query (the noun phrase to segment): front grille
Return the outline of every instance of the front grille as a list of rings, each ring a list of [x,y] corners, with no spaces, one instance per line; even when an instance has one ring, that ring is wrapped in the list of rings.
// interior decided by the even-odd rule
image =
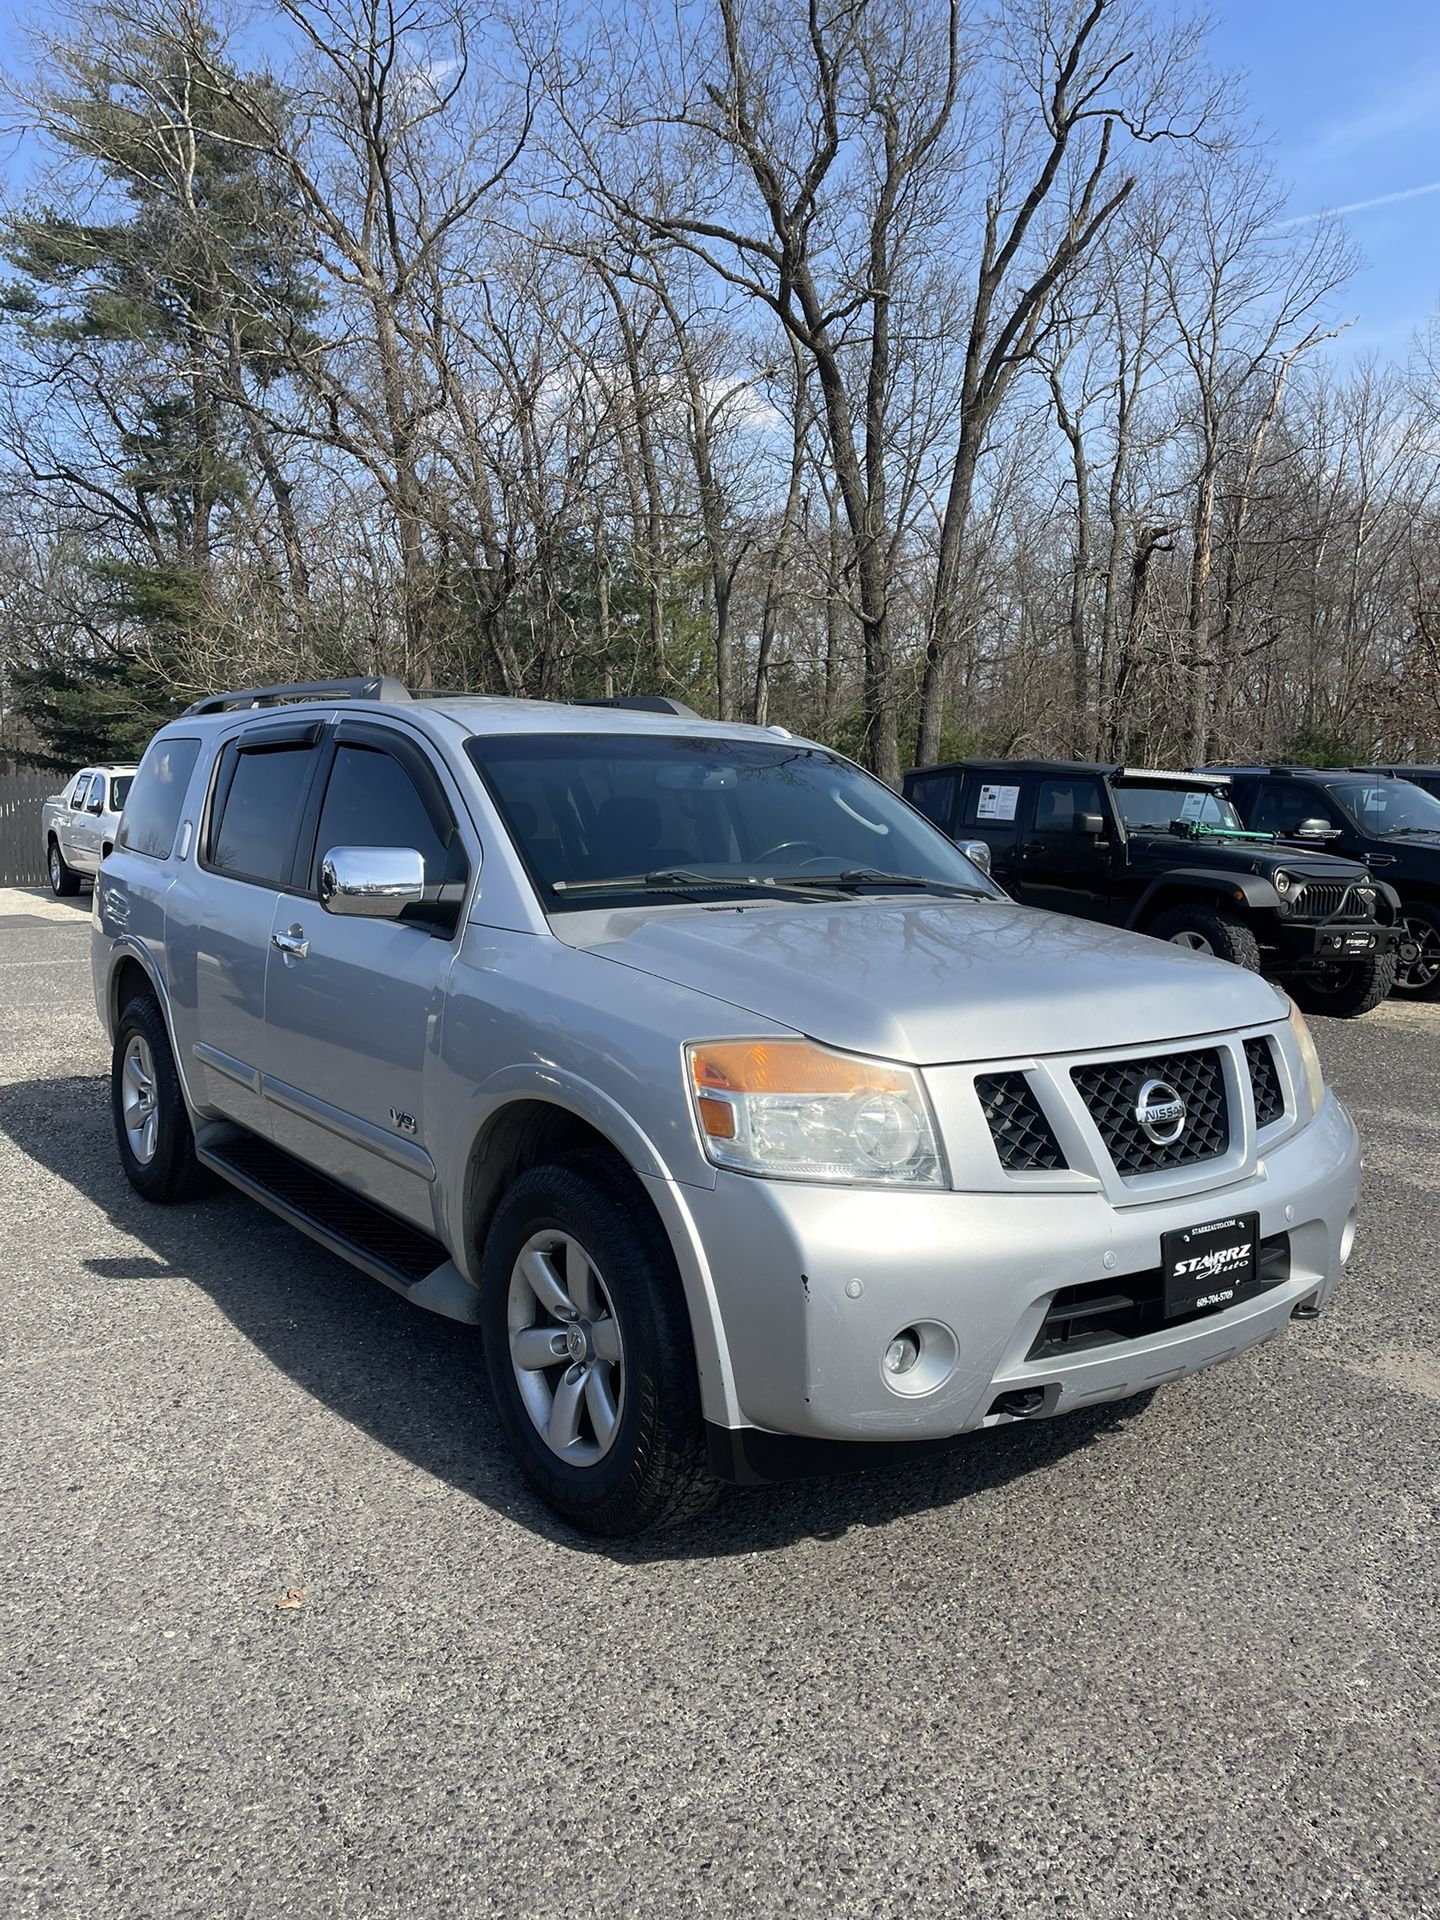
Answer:
[[[1262,1128],[1281,1118],[1285,1110],[1284,1098],[1271,1041],[1266,1037],[1258,1036],[1246,1040],[1244,1046],[1251,1079],[1257,1128]]]
[[[1023,1072],[976,1076],[975,1087],[1002,1166],[1008,1172],[1046,1171],[1065,1168],[1067,1162]]]
[[[1137,1175],[1191,1164],[1223,1155],[1229,1146],[1230,1130],[1224,1076],[1219,1052],[1211,1048],[1143,1059],[1082,1066],[1072,1069],[1072,1077],[1120,1174]],[[1158,1145],[1143,1130],[1135,1112],[1141,1088],[1153,1079],[1177,1093],[1186,1108],[1185,1126],[1177,1141]]]
[[[1307,919],[1324,920],[1338,917],[1366,919],[1370,916],[1363,903],[1354,896],[1352,884],[1330,881],[1305,881],[1292,912]]]
[[[1257,1280],[1237,1287],[1234,1299],[1218,1307],[1204,1307],[1167,1321],[1164,1311],[1163,1270],[1158,1267],[1139,1274],[1115,1277],[1062,1289],[1054,1295],[1040,1329],[1026,1357],[1030,1360],[1054,1358],[1084,1349],[1126,1341],[1225,1310],[1289,1279],[1291,1260],[1288,1235],[1283,1233],[1263,1239],[1258,1247]]]

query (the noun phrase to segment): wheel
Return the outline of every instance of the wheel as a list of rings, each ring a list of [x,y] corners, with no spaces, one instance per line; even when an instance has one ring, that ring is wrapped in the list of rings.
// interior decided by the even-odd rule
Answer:
[[[52,837],[49,843],[47,861],[50,884],[55,897],[71,897],[78,893],[80,886],[80,876],[69,867],[62,854],[57,840]]]
[[[1395,982],[1397,961],[1392,953],[1364,961],[1329,964],[1308,973],[1287,979],[1285,985],[1292,998],[1303,1012],[1340,1018],[1355,1018],[1370,1012],[1388,996]]]
[[[559,1514],[583,1532],[628,1535],[687,1517],[707,1505],[718,1485],[707,1471],[696,1364],[681,1283],[661,1225],[619,1158],[594,1150],[522,1173],[502,1201],[487,1236],[482,1264],[481,1322],[488,1374],[504,1434],[532,1488]]]
[[[1408,963],[1401,962],[1397,970],[1394,990],[1398,995],[1412,999],[1431,999],[1440,995],[1440,906],[1419,902],[1402,903],[1400,922],[1403,933],[1420,948],[1417,958]]]
[[[1173,907],[1158,915],[1146,929],[1151,935],[1196,952],[1211,954],[1253,971],[1260,971],[1259,943],[1253,930],[1242,918],[1225,908],[1201,903]]]
[[[147,1200],[164,1203],[196,1198],[214,1185],[212,1174],[196,1159],[192,1129],[161,1008],[149,994],[130,999],[118,1021],[112,1057],[111,1104],[119,1157],[130,1184]]]

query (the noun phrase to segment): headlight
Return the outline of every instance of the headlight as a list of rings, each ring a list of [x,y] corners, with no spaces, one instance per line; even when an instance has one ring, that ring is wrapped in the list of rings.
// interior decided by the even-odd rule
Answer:
[[[946,1180],[930,1107],[918,1074],[907,1067],[835,1052],[801,1040],[695,1043],[686,1049],[689,1082],[706,1154],[715,1165],[768,1177],[885,1186],[942,1187]]]
[[[1283,896],[1289,893],[1294,883],[1291,876],[1283,870],[1277,870],[1272,876],[1272,882],[1277,892]]]
[[[1302,1012],[1292,1004],[1289,1017],[1291,1029],[1301,1056],[1311,1112],[1318,1112],[1323,1102],[1325,1091],[1324,1076],[1316,1047],[1307,1022]]]

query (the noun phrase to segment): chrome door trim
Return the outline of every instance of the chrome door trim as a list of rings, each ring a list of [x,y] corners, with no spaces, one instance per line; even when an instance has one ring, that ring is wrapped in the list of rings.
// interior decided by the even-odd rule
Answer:
[[[436,1179],[436,1168],[429,1154],[417,1144],[390,1134],[380,1127],[270,1075],[257,1075],[261,1093],[276,1105],[397,1166],[430,1182]]]
[[[203,1064],[257,1095],[262,1091],[260,1070],[206,1042],[195,1041],[192,1048],[193,1055]]]

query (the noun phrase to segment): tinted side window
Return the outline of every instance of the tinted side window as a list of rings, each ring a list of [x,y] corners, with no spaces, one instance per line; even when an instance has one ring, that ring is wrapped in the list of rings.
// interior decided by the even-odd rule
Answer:
[[[1045,779],[1038,784],[1034,826],[1037,833],[1069,834],[1074,831],[1077,817],[1084,813],[1105,815],[1106,810],[1099,782],[1092,778],[1074,776]]]
[[[1243,816],[1251,830],[1285,835],[1293,834],[1303,821],[1316,817],[1325,818],[1331,812],[1320,795],[1292,780],[1266,782],[1260,786]]]
[[[447,876],[447,851],[409,775],[389,753],[364,746],[343,743],[337,750],[320,817],[316,846],[317,861],[336,846],[353,846],[416,849],[422,856],[427,887],[440,884]]]
[[[930,773],[908,777],[904,790],[905,798],[944,832],[949,832],[954,806],[955,776],[947,773]]]
[[[1004,767],[968,776],[961,814],[962,825],[967,828],[1004,829],[1013,835],[1022,800],[1022,786],[1019,776],[1008,776]]]
[[[131,786],[118,836],[119,846],[159,859],[170,857],[186,794],[201,744],[197,737],[167,737],[151,741]]]
[[[288,878],[298,820],[313,769],[315,749],[308,741],[238,749],[230,782],[221,799],[222,810],[210,829],[209,862],[216,870],[271,886],[281,886]]]

